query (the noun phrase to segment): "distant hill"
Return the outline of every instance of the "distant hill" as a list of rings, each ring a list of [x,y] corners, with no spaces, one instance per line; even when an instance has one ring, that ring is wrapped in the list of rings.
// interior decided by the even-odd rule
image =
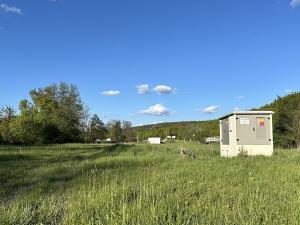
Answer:
[[[275,112],[273,121],[274,129],[274,144],[278,147],[296,147],[300,146],[300,93],[296,92],[283,97],[278,97],[271,103],[252,110],[270,110]],[[183,140],[195,140],[203,142],[206,137],[213,136],[219,136],[219,124],[218,120],[211,120],[207,121],[193,121],[173,122],[149,125],[141,126],[132,128],[133,133],[137,135],[141,141],[151,137],[155,136],[164,138],[171,134],[176,135],[178,139]]]
[[[208,121],[190,121],[176,122],[148,125],[135,127],[131,130],[138,135],[140,140],[144,140],[150,137],[160,137],[165,138],[170,135],[174,135],[177,136],[177,139],[184,140],[191,140],[204,141],[205,137],[214,136],[219,136],[219,124],[218,120],[212,120]]]
[[[278,96],[275,101],[271,103],[257,109],[258,110],[271,110],[275,112],[273,119],[274,133],[274,142],[275,146],[282,147],[292,148],[293,147],[300,147],[300,93],[296,92],[283,97]]]

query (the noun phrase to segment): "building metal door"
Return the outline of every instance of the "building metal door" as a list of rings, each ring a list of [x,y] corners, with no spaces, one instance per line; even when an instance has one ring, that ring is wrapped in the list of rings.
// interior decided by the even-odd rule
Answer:
[[[271,143],[270,136],[270,117],[266,115],[238,115],[237,118],[237,144],[240,145],[268,145]]]
[[[230,144],[229,131],[229,118],[225,118],[227,119],[223,119],[221,122],[222,132],[222,140],[221,140],[223,145],[228,145]]]

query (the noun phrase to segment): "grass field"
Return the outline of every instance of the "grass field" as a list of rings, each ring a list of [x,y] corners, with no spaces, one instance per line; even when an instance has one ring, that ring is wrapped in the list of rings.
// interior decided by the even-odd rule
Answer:
[[[274,156],[270,158],[263,157],[226,159],[219,157],[218,146],[211,149],[207,146],[187,143],[186,147],[192,149],[196,156],[194,160],[182,158],[178,151],[181,144],[174,143],[160,146],[138,145],[127,146],[99,145],[69,145],[25,148],[9,147],[0,147],[0,224],[75,224],[113,224],[117,225],[128,224],[136,225],[183,224],[300,224],[300,153],[296,151],[277,150]]]

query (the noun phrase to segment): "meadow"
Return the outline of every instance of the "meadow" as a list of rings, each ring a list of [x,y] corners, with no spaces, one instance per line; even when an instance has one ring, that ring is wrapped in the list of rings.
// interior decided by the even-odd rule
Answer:
[[[18,224],[22,225],[31,224],[101,224],[126,225],[205,224],[300,224],[300,152],[295,150],[276,150],[274,157],[244,157],[229,159],[219,157],[219,146],[211,147],[194,143],[190,144],[174,143],[158,146],[152,146],[144,144],[130,145],[55,145],[39,147],[0,147],[0,224]],[[180,146],[184,146],[194,152],[196,159],[190,159],[182,157],[179,150]]]

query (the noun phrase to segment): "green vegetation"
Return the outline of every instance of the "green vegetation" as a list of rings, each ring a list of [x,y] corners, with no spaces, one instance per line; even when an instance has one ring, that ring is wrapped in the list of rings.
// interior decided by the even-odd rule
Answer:
[[[271,110],[275,112],[274,117],[274,141],[275,145],[287,148],[296,148],[300,147],[300,93],[294,93],[283,97],[279,97],[272,103],[268,105],[263,106],[260,110]]]
[[[300,151],[289,151],[277,150],[272,158],[258,157],[251,157],[228,159],[219,157],[219,146],[211,147],[205,145],[193,144],[174,143],[160,146],[140,145],[54,145],[39,147],[22,147],[2,146],[0,152],[0,224],[66,224],[70,225],[83,224],[154,224],[259,224],[299,224],[300,218]],[[193,160],[182,157],[179,152],[181,145],[193,151],[197,158]]]
[[[31,90],[30,95],[31,101],[27,100],[21,100],[19,106],[19,114],[13,108],[8,106],[0,108],[0,144],[20,144],[25,145],[34,144],[73,143],[92,143],[98,140],[105,140],[109,135],[114,142],[120,142],[126,139],[123,132],[130,136],[128,130],[132,124],[127,121],[118,121],[112,120],[106,125],[101,121],[97,115],[90,116],[89,111],[85,108],[80,96],[78,89],[75,85],[69,85],[65,83],[60,83],[59,85],[55,84],[42,88]]]
[[[132,132],[139,136],[139,140],[144,140],[150,137],[160,137],[165,138],[170,135],[175,135],[179,140],[196,141],[204,142],[207,137],[215,136],[219,136],[219,120],[212,120],[210,121],[187,121],[183,122],[165,123],[136,127],[132,129]]]
[[[86,108],[75,85],[60,83],[59,85],[55,84],[42,88],[31,90],[30,95],[31,101],[25,100],[20,101],[19,111],[18,113],[11,107],[7,106],[0,108],[0,144],[15,144],[22,145],[35,144],[74,143],[92,143],[102,141],[109,137],[115,143],[139,141],[148,139],[150,137],[157,137],[166,138],[167,136],[174,135],[180,140],[195,141],[204,142],[206,137],[219,136],[219,124],[218,120],[204,121],[191,121],[159,124],[136,127],[132,128],[132,124],[128,121],[109,120],[105,125],[97,115],[91,116]],[[277,148],[298,148],[300,145],[300,93],[294,93],[283,97],[279,97],[272,103],[259,108],[259,110],[271,110],[275,112],[274,119],[274,143]]]
[[[275,112],[273,124],[274,126],[274,143],[277,148],[300,148],[300,93],[293,93],[283,97],[279,97],[273,102],[260,108],[253,110],[271,110]],[[141,140],[156,136],[161,137],[165,137],[171,134],[175,134],[181,140],[196,140],[204,143],[205,137],[215,136],[219,136],[219,124],[218,120],[212,120],[210,121],[192,121],[186,122],[166,123],[137,127],[133,129],[133,132],[138,134]]]

